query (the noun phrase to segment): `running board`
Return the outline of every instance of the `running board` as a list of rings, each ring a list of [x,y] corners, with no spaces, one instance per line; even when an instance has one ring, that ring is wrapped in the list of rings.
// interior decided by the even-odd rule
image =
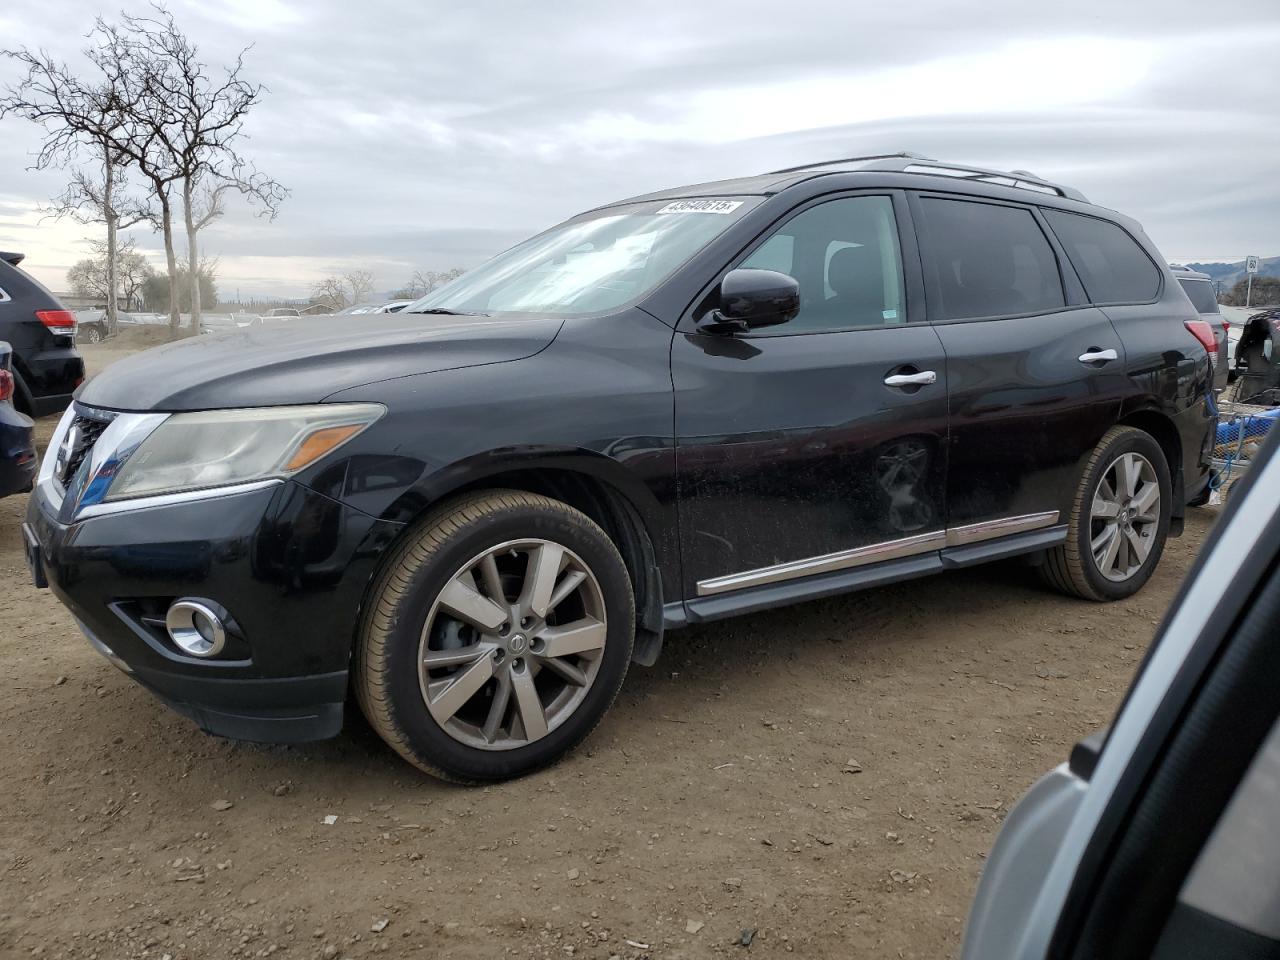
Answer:
[[[965,545],[949,546],[923,553],[725,592],[664,605],[664,629],[673,630],[695,623],[703,623],[805,601],[819,599],[926,576],[945,571],[1049,549],[1066,540],[1067,525],[1058,525]]]

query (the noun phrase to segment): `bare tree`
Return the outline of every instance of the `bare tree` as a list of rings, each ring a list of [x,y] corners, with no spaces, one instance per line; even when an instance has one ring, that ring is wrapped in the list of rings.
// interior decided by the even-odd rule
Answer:
[[[125,309],[134,309],[143,284],[156,274],[144,256],[136,250],[132,239],[118,245],[113,257],[109,241],[96,241],[92,243],[93,255],[74,264],[67,273],[67,282],[72,293],[81,297],[103,300],[110,304],[113,300],[112,293],[113,284],[118,296],[122,293]],[[109,316],[110,328],[115,329],[117,321],[116,316]],[[114,261],[114,278],[110,267]]]
[[[358,304],[372,296],[374,289],[374,276],[369,270],[359,269],[350,271],[341,278],[350,289],[351,304]]]
[[[466,271],[460,268],[452,268],[446,271],[427,271],[419,270],[415,272],[409,284],[410,288],[421,290],[420,296],[433,291],[459,277]]]
[[[251,109],[260,101],[265,88],[240,77],[247,48],[216,78],[200,59],[198,47],[180,30],[172,14],[158,6],[154,17],[123,17],[134,71],[144,77],[149,95],[144,110],[138,111],[139,136],[148,142],[158,165],[169,172],[181,193],[187,239],[188,264],[193,332],[200,328],[201,305],[198,232],[223,213],[225,197],[234,192],[261,206],[263,214],[273,219],[289,191],[236,154],[236,143],[243,135],[243,121]]]
[[[78,168],[73,170],[69,184],[47,209],[48,213],[56,218],[69,217],[83,224],[103,223],[107,229],[104,249],[97,251],[102,265],[108,327],[114,331],[118,321],[118,298],[126,249],[132,253],[132,240],[122,247],[118,242],[118,231],[152,220],[152,212],[143,199],[124,192],[126,166],[121,163],[122,158],[108,147],[103,149],[103,166],[101,178]]]
[[[104,223],[107,235],[106,275],[105,279],[108,320],[114,327],[117,310],[117,232],[147,218],[147,210],[137,200],[121,196],[125,171],[134,159],[118,145],[126,133],[135,93],[121,83],[114,68],[107,69],[108,57],[99,38],[99,45],[85,51],[99,75],[88,82],[79,79],[63,64],[46,53],[25,49],[0,51],[26,69],[23,78],[0,95],[0,117],[14,113],[42,126],[46,136],[32,166],[40,170],[69,164],[82,147],[92,149],[101,168],[101,178],[76,168],[66,189],[48,210],[54,216],[71,216],[82,223]]]
[[[346,293],[346,288],[344,280],[338,277],[331,276],[323,279],[315,284],[312,289],[311,296],[313,303],[322,305],[334,312],[342,309],[349,305]]]

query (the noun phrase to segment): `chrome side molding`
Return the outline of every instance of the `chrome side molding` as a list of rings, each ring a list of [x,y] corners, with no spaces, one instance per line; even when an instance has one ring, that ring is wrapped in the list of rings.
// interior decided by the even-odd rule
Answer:
[[[1009,517],[956,527],[948,528],[946,532],[946,546],[950,547],[963,546],[982,541],[1050,526],[1058,523],[1059,511],[1050,511]]]
[[[1004,518],[924,533],[908,537],[699,581],[696,586],[697,596],[707,596],[774,583],[927,553],[947,547],[958,547],[1051,526],[1057,523],[1060,512],[1056,510]]]
[[[698,596],[705,596],[807,576],[846,569],[852,567],[929,552],[943,547],[946,537],[945,531],[939,530],[905,538],[790,562],[701,581],[697,585]]]

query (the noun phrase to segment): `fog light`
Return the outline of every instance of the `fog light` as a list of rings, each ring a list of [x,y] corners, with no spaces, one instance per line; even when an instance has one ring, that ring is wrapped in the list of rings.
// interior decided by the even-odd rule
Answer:
[[[177,647],[189,655],[202,658],[216,657],[223,651],[226,641],[226,628],[217,612],[204,602],[182,598],[171,605],[166,615],[166,626],[169,636]]]

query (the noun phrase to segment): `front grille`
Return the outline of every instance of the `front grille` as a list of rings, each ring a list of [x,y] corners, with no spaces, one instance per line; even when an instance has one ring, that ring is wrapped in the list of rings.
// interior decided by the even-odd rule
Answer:
[[[78,414],[74,418],[58,452],[56,475],[64,490],[91,453],[96,442],[110,421]]]

